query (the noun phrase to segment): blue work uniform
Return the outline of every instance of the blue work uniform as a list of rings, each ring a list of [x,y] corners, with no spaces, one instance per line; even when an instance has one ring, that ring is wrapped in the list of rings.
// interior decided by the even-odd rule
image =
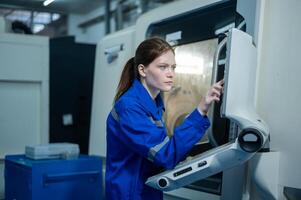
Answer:
[[[190,114],[181,125],[176,128],[172,137],[168,137],[163,118],[164,107],[161,95],[158,95],[154,101],[139,80],[135,80],[129,90],[123,94],[115,104],[107,119],[107,146],[106,169],[106,200],[149,200],[158,200],[163,199],[163,192],[145,185],[147,178],[160,172],[161,168],[172,169],[180,161],[184,159],[187,153],[202,137],[210,124],[208,118],[201,115],[197,109]]]

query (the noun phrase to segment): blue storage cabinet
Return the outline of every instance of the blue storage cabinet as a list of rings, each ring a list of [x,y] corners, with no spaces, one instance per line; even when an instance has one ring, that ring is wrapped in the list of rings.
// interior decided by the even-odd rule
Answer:
[[[32,160],[27,158],[23,155],[13,155],[5,157],[5,194],[6,200],[85,200],[98,200],[102,199],[102,165],[101,158],[96,156],[89,156],[81,155],[78,159],[64,160],[60,159],[50,160]]]

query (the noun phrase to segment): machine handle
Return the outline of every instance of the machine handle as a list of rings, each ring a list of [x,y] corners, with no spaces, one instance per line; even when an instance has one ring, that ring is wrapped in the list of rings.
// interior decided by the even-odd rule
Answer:
[[[109,48],[107,48],[104,50],[104,54],[107,55],[107,60],[108,64],[110,64],[115,60],[118,58],[119,52],[124,50],[124,44],[120,44]]]
[[[217,81],[217,77],[218,67],[219,66],[218,63],[221,51],[225,46],[227,43],[228,36],[226,36],[218,45],[214,56],[213,65],[213,75],[211,84],[213,84]]]
[[[213,63],[213,67],[212,80],[211,85],[215,83],[217,81],[217,77],[219,64],[218,64],[221,51],[225,46],[227,43],[227,41],[228,37],[225,37],[218,45],[214,56]],[[214,137],[213,133],[213,129],[212,126],[210,126],[208,134],[208,136],[210,143],[213,147],[215,147],[219,146],[217,142]],[[215,105],[213,103],[209,111],[210,122],[211,121],[213,121],[214,115],[214,109]]]

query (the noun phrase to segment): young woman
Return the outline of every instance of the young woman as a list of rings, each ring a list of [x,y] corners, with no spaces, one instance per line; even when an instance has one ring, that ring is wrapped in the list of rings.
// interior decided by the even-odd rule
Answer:
[[[168,137],[162,116],[164,111],[164,107],[160,91],[166,92],[172,89],[176,65],[174,52],[171,46],[163,40],[158,38],[153,38],[143,41],[138,47],[134,57],[127,62],[123,70],[115,98],[113,108],[108,117],[107,122],[107,146],[106,169],[106,198],[117,200],[125,199],[130,200],[148,200],[146,199],[158,200],[163,199],[163,193],[144,184],[147,178],[159,172],[162,167],[166,169],[172,169],[180,161],[184,159],[187,153],[202,137],[210,124],[206,115],[210,106],[213,101],[218,101],[223,88],[223,81],[214,84],[201,101],[197,108],[188,116],[181,126],[176,128],[172,137]]]

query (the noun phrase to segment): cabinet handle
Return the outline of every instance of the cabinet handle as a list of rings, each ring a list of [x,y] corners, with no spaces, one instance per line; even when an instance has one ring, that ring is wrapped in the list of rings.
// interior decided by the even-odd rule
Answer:
[[[45,174],[43,177],[43,182],[44,186],[46,186],[51,183],[56,183],[61,182],[72,181],[77,180],[88,179],[91,181],[95,181],[100,175],[101,177],[101,171],[87,171],[83,172],[79,172],[63,173],[49,174]]]

